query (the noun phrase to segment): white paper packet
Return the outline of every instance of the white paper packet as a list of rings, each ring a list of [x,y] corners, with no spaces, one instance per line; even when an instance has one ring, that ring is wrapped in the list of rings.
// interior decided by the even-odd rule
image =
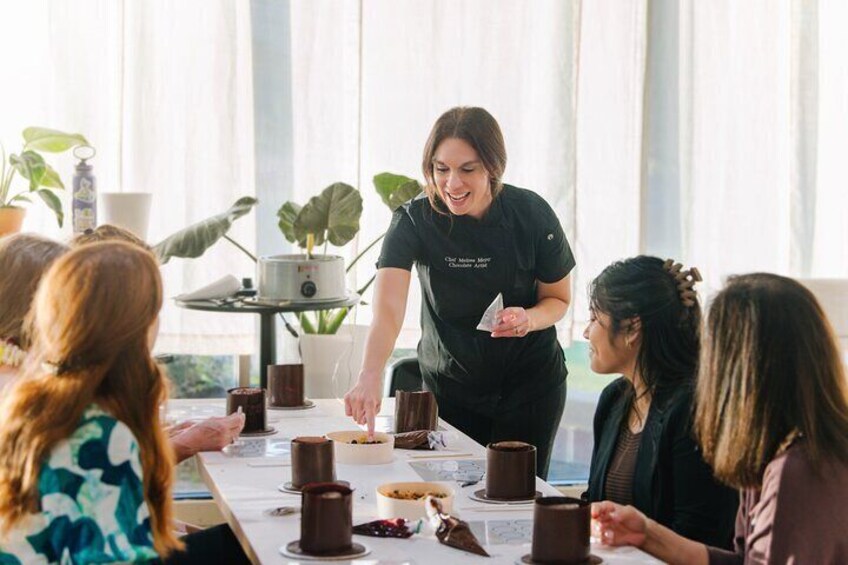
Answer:
[[[218,280],[192,292],[184,293],[175,297],[178,300],[184,301],[203,300],[226,298],[232,295],[241,288],[241,283],[234,275],[226,275]]]
[[[481,331],[492,332],[498,323],[498,318],[503,309],[503,298],[502,293],[498,293],[493,302],[488,306],[476,328]]]

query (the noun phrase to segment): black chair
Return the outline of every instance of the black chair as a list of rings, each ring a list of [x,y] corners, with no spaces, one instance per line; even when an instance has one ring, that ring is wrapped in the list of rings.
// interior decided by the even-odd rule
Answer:
[[[384,396],[391,397],[395,397],[398,390],[407,391],[419,391],[423,390],[423,382],[417,358],[416,356],[400,359],[387,368],[388,377],[386,381],[384,392]]]

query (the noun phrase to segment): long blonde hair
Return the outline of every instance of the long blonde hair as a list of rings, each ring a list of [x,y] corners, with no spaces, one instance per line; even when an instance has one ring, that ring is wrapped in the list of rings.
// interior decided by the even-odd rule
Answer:
[[[759,488],[765,468],[786,444],[788,438],[803,435],[808,458],[814,469],[822,472],[826,459],[848,462],[848,384],[833,331],[820,305],[811,292],[796,281],[778,275],[759,273],[733,277],[715,298],[709,311],[702,347],[696,397],[695,430],[701,444],[705,461],[712,465],[717,478],[735,488]]]
[[[171,495],[174,455],[159,423],[159,405],[167,399],[167,379],[152,359],[148,334],[156,322],[162,303],[162,285],[158,265],[152,254],[125,242],[104,242],[79,247],[58,260],[47,273],[38,289],[28,322],[34,330],[34,344],[23,376],[0,406],[4,419],[0,434],[0,532],[7,531],[29,514],[40,511],[39,479],[40,467],[54,446],[74,432],[86,408],[94,402],[130,428],[138,443],[142,466],[144,496],[148,505],[155,549],[162,557],[181,545],[171,531],[172,508]]]

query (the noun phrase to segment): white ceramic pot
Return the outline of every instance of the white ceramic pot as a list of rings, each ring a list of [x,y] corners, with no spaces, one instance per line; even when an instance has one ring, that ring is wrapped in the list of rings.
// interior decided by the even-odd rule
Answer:
[[[100,193],[100,210],[102,210],[102,223],[114,225],[127,229],[143,240],[147,239],[152,194],[141,192],[122,192],[120,193]]]
[[[300,334],[300,350],[302,362],[304,366],[305,394],[307,398],[341,398],[356,381],[362,362],[368,326],[354,325],[343,325],[335,335]]]

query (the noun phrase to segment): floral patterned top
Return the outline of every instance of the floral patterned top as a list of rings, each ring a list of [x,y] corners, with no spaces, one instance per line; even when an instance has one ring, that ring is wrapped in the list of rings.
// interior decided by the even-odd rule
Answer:
[[[143,496],[142,471],[138,444],[129,428],[93,403],[85,411],[79,425],[72,435],[55,446],[41,468],[39,479],[41,512],[19,523],[5,539],[0,539],[0,565],[61,563],[68,564],[128,562],[142,562],[159,558],[153,547],[148,507]]]

